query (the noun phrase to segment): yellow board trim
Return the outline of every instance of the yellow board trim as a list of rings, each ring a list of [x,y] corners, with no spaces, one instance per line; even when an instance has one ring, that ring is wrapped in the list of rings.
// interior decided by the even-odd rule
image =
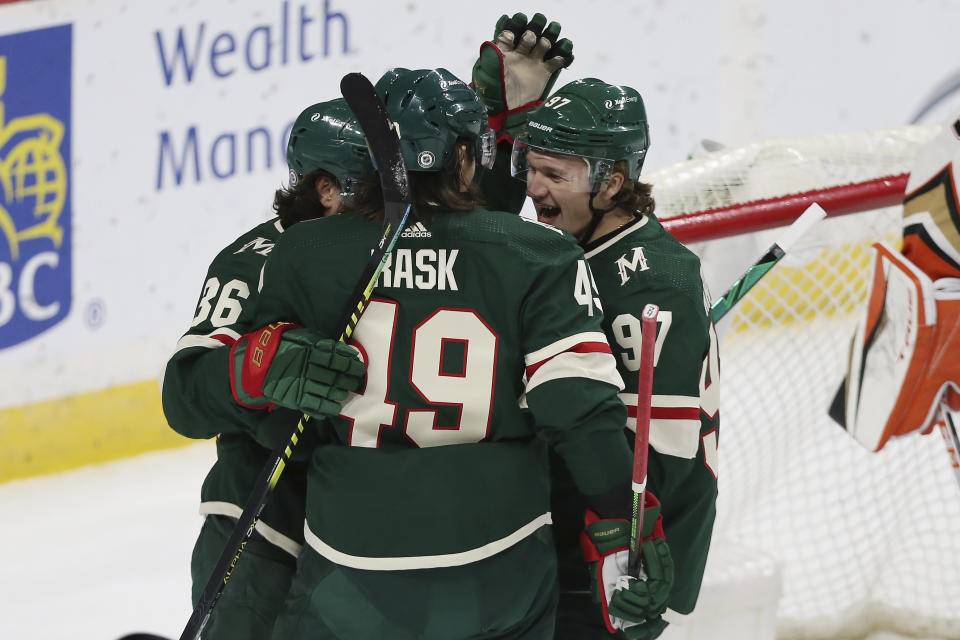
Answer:
[[[156,450],[178,447],[197,442],[175,433],[167,424],[162,411],[160,392],[156,379],[144,382],[66,397],[15,408],[0,410],[0,482],[58,472],[89,464],[95,464]]]

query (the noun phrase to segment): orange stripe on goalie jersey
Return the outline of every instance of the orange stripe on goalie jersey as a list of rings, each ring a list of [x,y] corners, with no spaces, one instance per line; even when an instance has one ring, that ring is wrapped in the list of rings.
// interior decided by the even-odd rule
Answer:
[[[902,253],[933,280],[937,280],[946,277],[956,278],[960,276],[960,269],[945,259],[918,234],[909,233],[903,236]]]

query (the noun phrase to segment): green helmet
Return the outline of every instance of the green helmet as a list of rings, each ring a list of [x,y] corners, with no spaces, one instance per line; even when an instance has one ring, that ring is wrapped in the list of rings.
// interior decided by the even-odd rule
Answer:
[[[531,148],[552,153],[583,157],[589,166],[588,189],[594,192],[609,178],[613,165],[620,160],[628,164],[628,177],[633,181],[639,177],[644,158],[649,146],[649,130],[643,100],[639,93],[631,87],[612,85],[594,78],[573,81],[562,87],[531,113],[525,132],[517,137],[514,145],[511,170],[514,176],[522,178],[526,175],[526,153]]]
[[[286,156],[289,169],[290,187],[296,186],[304,176],[318,169],[326,170],[337,178],[341,191],[348,194],[352,193],[357,182],[363,174],[372,171],[366,139],[351,110],[342,98],[311,105],[299,115],[291,130]]]
[[[478,164],[491,168],[495,157],[494,136],[488,124],[485,108],[473,90],[464,82],[445,69],[430,69],[412,70],[397,68],[387,71],[376,84],[376,89],[398,129],[405,165],[409,172],[437,172],[441,170],[460,136],[474,141]]]

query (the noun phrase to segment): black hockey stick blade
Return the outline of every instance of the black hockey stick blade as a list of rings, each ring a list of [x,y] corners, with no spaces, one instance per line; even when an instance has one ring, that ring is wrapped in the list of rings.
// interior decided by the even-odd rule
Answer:
[[[408,175],[404,164],[399,134],[386,108],[369,79],[359,73],[349,73],[341,79],[341,93],[357,120],[366,137],[374,164],[378,171],[384,202],[384,215],[382,235],[359,281],[358,286],[344,310],[341,325],[345,328],[341,340],[345,341],[352,333],[363,311],[388,257],[405,225],[411,211],[411,199]]]
[[[340,341],[347,341],[360,319],[387,259],[402,231],[411,208],[409,183],[396,130],[383,104],[368,79],[356,72],[344,77],[341,83],[342,93],[364,132],[370,149],[378,168],[384,199],[384,218],[381,236],[344,308]],[[262,470],[227,543],[181,635],[179,640],[196,640],[207,622],[248,540],[252,535],[258,519],[303,433],[308,417],[304,416],[286,444],[279,444]]]
[[[411,202],[408,176],[403,160],[398,131],[370,80],[360,73],[350,73],[343,77],[340,84],[342,94],[364,133],[376,167],[379,173],[385,204],[393,203],[407,205]]]

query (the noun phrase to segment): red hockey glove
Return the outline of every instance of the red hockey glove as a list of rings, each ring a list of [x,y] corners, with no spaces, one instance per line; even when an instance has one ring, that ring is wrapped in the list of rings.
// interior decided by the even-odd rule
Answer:
[[[362,384],[366,368],[354,348],[340,342],[326,338],[314,330],[299,327],[289,323],[275,323],[245,335],[232,347],[230,379],[234,397],[239,404],[249,408],[271,408],[276,405],[296,410],[316,418],[337,415],[344,400]]]

